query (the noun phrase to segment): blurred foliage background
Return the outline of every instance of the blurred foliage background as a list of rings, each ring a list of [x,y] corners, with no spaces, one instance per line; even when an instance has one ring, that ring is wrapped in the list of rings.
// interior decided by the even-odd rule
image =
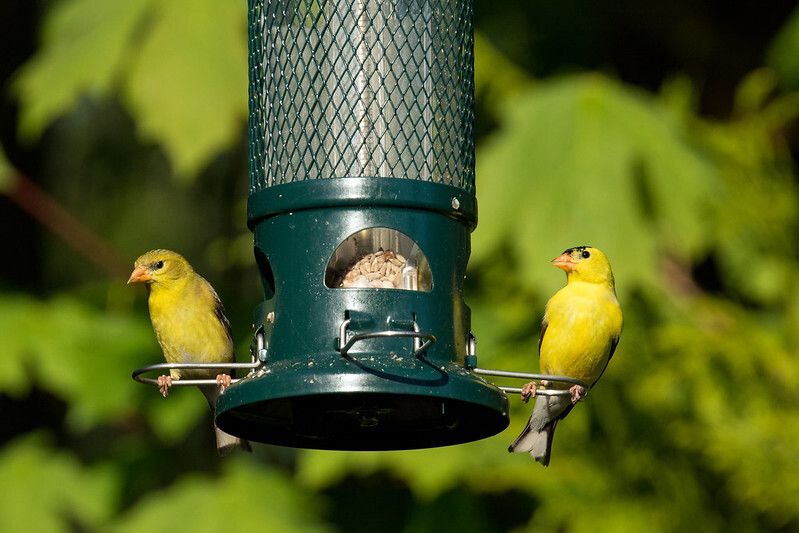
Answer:
[[[242,359],[249,343],[251,311],[261,295],[246,220],[246,9],[243,2],[196,0],[35,0],[0,4],[0,209],[3,252],[0,268],[0,505],[3,531],[354,531],[799,531],[799,177],[799,8],[787,0],[767,3],[677,0],[670,2],[476,0],[477,167],[480,216],[467,283],[482,366],[532,371],[542,305],[564,279],[547,261],[568,246],[590,243],[607,251],[613,263],[627,324],[619,349],[600,385],[559,429],[550,469],[504,449],[525,422],[529,408],[514,399],[511,428],[491,439],[444,449],[381,453],[318,452],[258,445],[253,455],[217,459],[206,404],[195,391],[179,389],[167,399],[129,379],[130,370],[161,359],[147,316],[144,292],[124,285],[133,258],[149,248],[166,247],[182,251],[216,286],[228,309]]]

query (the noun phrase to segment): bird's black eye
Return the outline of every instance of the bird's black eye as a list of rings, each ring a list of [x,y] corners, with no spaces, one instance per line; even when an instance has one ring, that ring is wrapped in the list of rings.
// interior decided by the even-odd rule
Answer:
[[[164,261],[162,260],[160,260],[154,264],[154,268],[157,270],[162,268],[164,265]]]
[[[586,250],[583,250],[581,254],[582,258],[586,259],[590,257],[590,252]]]

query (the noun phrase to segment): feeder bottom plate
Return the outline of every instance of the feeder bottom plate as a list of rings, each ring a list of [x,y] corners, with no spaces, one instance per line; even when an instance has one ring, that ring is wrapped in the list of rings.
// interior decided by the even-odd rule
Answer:
[[[345,374],[315,372],[312,381],[305,376],[272,374],[243,380],[226,391],[217,404],[217,425],[227,432],[254,441],[294,447],[349,450],[392,450],[435,447],[462,443],[492,436],[508,426],[507,399],[500,390],[452,363],[434,382],[402,379],[393,380],[367,372],[355,371]]]

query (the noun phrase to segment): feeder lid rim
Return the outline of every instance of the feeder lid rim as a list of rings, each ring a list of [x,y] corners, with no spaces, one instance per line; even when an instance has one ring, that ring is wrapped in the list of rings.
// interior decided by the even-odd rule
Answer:
[[[335,207],[396,207],[435,211],[464,222],[473,230],[477,223],[477,202],[473,192],[447,184],[400,178],[372,177],[337,177],[331,178],[302,180],[272,186],[250,192],[248,200],[248,225],[252,229],[258,221],[277,215],[302,210]]]

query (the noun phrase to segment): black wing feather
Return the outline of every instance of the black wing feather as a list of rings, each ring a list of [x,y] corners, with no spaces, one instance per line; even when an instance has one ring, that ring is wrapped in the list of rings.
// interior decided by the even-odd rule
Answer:
[[[609,363],[613,356],[620,340],[620,336],[614,336],[611,340],[610,350],[609,352],[608,359],[602,371],[597,378],[592,384],[591,387],[593,387],[603,375],[609,364]]]
[[[232,346],[233,344],[231,326],[225,314],[224,306],[213,288],[212,287],[212,292],[215,299],[214,308],[214,314],[221,324]],[[236,377],[235,369],[231,369],[227,372],[232,378]]]
[[[545,318],[544,320],[543,318],[540,331],[538,347],[539,356],[540,358],[541,347],[543,339],[548,327],[548,323]]]
[[[232,344],[232,335],[231,326],[225,314],[225,311],[222,303],[218,296],[214,292],[215,300],[214,313],[216,317],[222,325],[225,331],[228,338]]]

